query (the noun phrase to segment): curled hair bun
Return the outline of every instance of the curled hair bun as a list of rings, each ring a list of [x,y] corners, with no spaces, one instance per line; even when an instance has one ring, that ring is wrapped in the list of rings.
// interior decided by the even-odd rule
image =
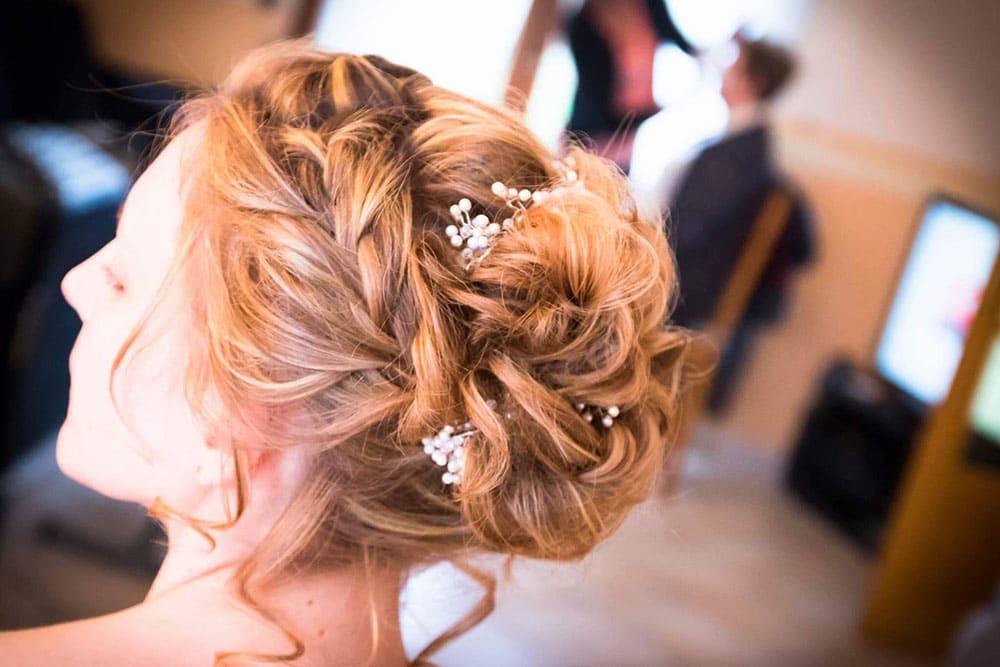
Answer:
[[[457,497],[470,526],[486,549],[555,560],[581,556],[617,527],[628,509],[647,495],[662,461],[666,439],[674,420],[671,395],[685,336],[664,326],[674,284],[673,265],[661,231],[638,218],[622,177],[604,161],[577,149],[572,155],[583,182],[578,186],[559,187],[544,203],[530,207],[515,230],[501,237],[489,255],[471,271],[467,281],[449,286],[444,298],[462,306],[468,341],[462,353],[471,371],[461,383],[463,403],[482,433],[468,445],[463,485]],[[611,427],[585,420],[576,405],[619,407],[620,415]],[[494,412],[483,403],[491,398],[499,402]]]
[[[192,403],[210,394],[214,419],[253,445],[301,450],[309,454],[307,480],[247,568],[273,577],[302,568],[332,568],[354,563],[400,566],[459,557],[471,548],[554,559],[579,557],[612,531],[652,486],[673,427],[687,337],[666,322],[676,286],[673,261],[660,222],[638,216],[620,171],[577,147],[570,151],[582,185],[562,188],[552,154],[512,115],[434,86],[425,77],[377,58],[327,53],[301,42],[266,48],[245,60],[217,93],[187,103],[178,116],[178,130],[197,125],[199,147],[187,159],[186,213],[182,233],[182,275],[196,290],[194,325],[206,343],[192,351],[189,373]],[[527,209],[514,229],[499,236],[488,254],[468,271],[446,237],[450,207],[464,197],[496,221],[510,212],[490,190],[495,181],[554,194]],[[440,470],[424,453],[420,441],[450,424],[468,421],[475,425],[461,485],[443,485]],[[584,420],[576,405],[621,408],[612,428]]]

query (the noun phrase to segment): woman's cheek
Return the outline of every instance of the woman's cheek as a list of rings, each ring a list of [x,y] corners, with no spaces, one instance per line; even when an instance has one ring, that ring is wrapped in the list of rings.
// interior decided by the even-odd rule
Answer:
[[[139,501],[142,479],[136,477],[136,469],[130,460],[135,458],[136,442],[117,410],[111,396],[110,381],[113,362],[127,335],[124,316],[114,317],[112,313],[104,313],[104,317],[90,319],[83,325],[71,353],[69,362],[71,382],[67,416],[57,438],[57,464],[67,476],[101,493],[118,499]]]

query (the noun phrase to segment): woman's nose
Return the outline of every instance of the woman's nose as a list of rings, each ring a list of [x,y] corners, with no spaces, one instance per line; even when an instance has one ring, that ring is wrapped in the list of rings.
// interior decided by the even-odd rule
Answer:
[[[72,268],[63,278],[60,285],[62,294],[67,302],[77,313],[83,319],[83,314],[81,304],[81,277],[86,261]]]

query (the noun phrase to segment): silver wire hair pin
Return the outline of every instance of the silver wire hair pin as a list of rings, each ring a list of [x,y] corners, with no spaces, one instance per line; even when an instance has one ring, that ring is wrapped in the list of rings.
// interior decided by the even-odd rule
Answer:
[[[461,255],[467,270],[487,256],[497,238],[517,227],[531,204],[540,204],[561,190],[561,186],[552,190],[538,190],[518,189],[497,181],[492,184],[491,190],[494,195],[503,200],[512,213],[498,222],[481,213],[473,216],[471,212],[474,204],[467,198],[463,198],[449,207],[449,212],[455,223],[447,226],[445,233],[453,247],[462,248]],[[581,182],[574,168],[576,163],[571,156],[561,160],[553,160],[552,165],[564,182],[571,185],[579,185]]]

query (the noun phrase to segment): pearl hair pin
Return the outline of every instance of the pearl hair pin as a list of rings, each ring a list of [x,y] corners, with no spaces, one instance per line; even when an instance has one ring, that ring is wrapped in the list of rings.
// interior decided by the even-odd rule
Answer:
[[[466,444],[468,440],[478,432],[471,420],[459,425],[447,425],[431,438],[423,438],[422,443],[425,453],[438,465],[446,469],[442,476],[442,482],[446,485],[460,484],[465,465]],[[496,400],[490,399],[486,404],[491,410],[495,410],[497,405]],[[505,418],[510,419],[512,415],[508,413]]]
[[[429,455],[436,464],[446,469],[441,478],[444,485],[451,485],[460,483],[464,469],[465,463],[466,443],[477,431],[469,421],[457,427],[448,424],[432,438],[424,438],[422,442],[425,454]]]
[[[617,406],[612,406],[605,408],[591,406],[581,403],[577,403],[576,408],[581,415],[588,423],[592,423],[595,418],[598,418],[600,422],[604,427],[609,428],[614,425],[614,421],[620,414],[620,408]]]
[[[562,189],[532,191],[524,188],[520,189],[509,186],[500,181],[495,181],[491,187],[492,194],[503,200],[512,213],[500,221],[492,220],[485,214],[472,215],[473,202],[465,197],[449,207],[449,212],[454,222],[445,229],[445,233],[453,247],[462,248],[461,255],[467,270],[487,256],[497,238],[517,226],[530,205],[542,203]],[[575,170],[575,161],[569,157],[562,160],[553,160],[552,166],[564,182],[571,185],[579,185],[581,182]]]

